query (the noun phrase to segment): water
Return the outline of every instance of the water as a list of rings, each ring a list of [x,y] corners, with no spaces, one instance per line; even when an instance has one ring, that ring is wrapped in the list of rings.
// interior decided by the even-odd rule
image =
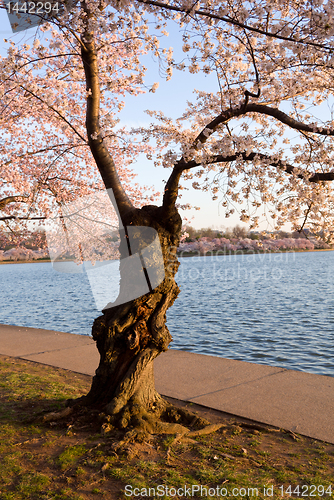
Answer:
[[[264,254],[182,258],[177,280],[181,290],[179,297],[168,313],[168,326],[173,337],[172,348],[321,374],[334,376],[333,346],[334,340],[334,305],[333,290],[334,268],[334,252],[307,252],[301,253]],[[96,307],[86,274],[57,273],[49,263],[28,264],[0,265],[0,276],[2,299],[0,307],[0,323],[13,324],[90,335],[92,320],[100,314]]]
[[[102,313],[96,309],[87,274],[73,274],[55,271],[50,263],[33,263],[31,264],[8,264],[0,266],[0,279],[2,294],[0,309],[0,323],[40,328],[79,334],[89,335],[91,331],[91,326],[94,319]]]
[[[333,290],[334,268],[334,252],[307,252],[295,253],[240,255],[213,257],[182,258],[177,280],[181,289],[180,300],[176,301],[168,316],[168,325],[174,338],[173,347],[184,350],[252,362],[334,376],[334,301]]]

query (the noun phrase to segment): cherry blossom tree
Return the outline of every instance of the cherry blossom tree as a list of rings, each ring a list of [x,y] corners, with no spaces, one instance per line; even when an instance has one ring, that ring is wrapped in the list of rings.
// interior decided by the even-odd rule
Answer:
[[[17,45],[10,39],[7,57],[1,59],[1,201],[2,221],[8,225],[47,216],[67,202],[104,188],[112,191],[122,227],[132,229],[138,252],[142,250],[138,227],[152,228],[158,233],[164,262],[164,279],[158,286],[142,296],[122,304],[110,305],[94,323],[92,333],[101,357],[89,394],[75,403],[101,409],[122,429],[132,425],[151,431],[163,429],[162,415],[174,413],[154,389],[153,360],[168,347],[171,337],[166,325],[166,312],[176,299],[179,289],[174,278],[178,268],[176,253],[181,233],[181,220],[177,207],[181,182],[191,180],[194,189],[208,190],[224,207],[227,216],[233,212],[235,204],[242,203],[240,218],[255,227],[264,204],[278,227],[288,220],[301,230],[307,225],[329,233],[333,217],[333,146],[334,126],[331,113],[333,84],[334,42],[333,3],[328,0],[251,0],[245,4],[240,0],[172,0],[168,2],[149,0],[84,0],[74,3],[60,16],[41,26],[31,45]],[[200,90],[177,121],[156,110],[150,112],[153,122],[150,127],[126,132],[117,122],[117,112],[122,106],[122,95],[142,92],[145,84],[145,70],[140,56],[151,51],[170,80],[173,70],[184,71],[191,90],[191,75],[200,72],[216,74],[217,93]],[[131,182],[131,162],[142,152],[170,171],[160,206],[144,200],[141,193]],[[172,50],[160,46],[172,25],[180,30],[183,60],[174,59]],[[120,257],[127,255],[129,235],[125,229],[121,236]],[[121,286],[130,286],[129,273],[121,265]],[[322,120],[315,118],[317,106],[329,113]],[[153,268],[156,257],[151,255]],[[149,89],[156,92],[157,84]]]

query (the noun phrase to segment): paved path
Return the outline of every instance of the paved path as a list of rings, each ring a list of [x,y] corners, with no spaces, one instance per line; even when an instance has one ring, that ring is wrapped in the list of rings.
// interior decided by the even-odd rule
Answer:
[[[235,415],[275,426],[334,444],[334,377],[324,376],[211,356],[195,354],[184,351],[170,350],[155,359],[155,376],[157,390],[163,395],[199,404]],[[88,337],[60,332],[5,325],[0,325],[0,354],[16,357],[66,369],[93,376],[98,364],[99,356],[93,340]]]

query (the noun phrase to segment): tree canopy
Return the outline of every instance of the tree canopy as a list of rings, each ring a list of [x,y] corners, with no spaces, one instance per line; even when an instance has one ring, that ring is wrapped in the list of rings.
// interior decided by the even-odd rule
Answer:
[[[102,188],[101,175],[105,186],[116,191],[117,203],[125,208],[132,203],[145,203],[142,191],[132,183],[131,163],[140,153],[172,170],[165,191],[163,205],[166,209],[176,203],[181,178],[192,179],[193,188],[211,191],[213,199],[219,199],[228,217],[242,201],[241,220],[256,226],[260,208],[266,203],[278,226],[288,220],[302,228],[307,217],[309,225],[329,231],[332,221],[332,186],[327,181],[334,179],[333,158],[332,84],[334,55],[333,27],[333,3],[320,1],[220,1],[94,1],[71,2],[59,17],[43,24],[22,43],[22,32],[8,40],[8,55],[1,58],[1,220],[8,225],[21,219],[46,216],[60,204]],[[189,101],[191,97],[191,74],[198,72],[215,73],[217,80],[217,93],[211,93],[199,88],[195,101],[187,103],[178,120],[173,120],[156,110],[149,112],[154,120],[150,128],[126,131],[117,118],[126,94],[137,94],[145,90],[145,68],[141,57],[149,52],[153,54],[168,80],[174,71],[183,71],[189,85]],[[176,47],[177,58],[168,46],[167,31],[175,26],[179,29],[183,58],[179,57],[181,47]],[[108,157],[108,167],[101,167]]]

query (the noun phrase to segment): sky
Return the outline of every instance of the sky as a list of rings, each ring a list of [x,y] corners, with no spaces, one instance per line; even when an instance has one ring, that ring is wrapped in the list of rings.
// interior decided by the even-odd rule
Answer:
[[[187,72],[175,72],[169,82],[159,74],[159,66],[150,55],[145,57],[145,65],[148,69],[146,79],[148,88],[155,82],[159,82],[159,87],[155,93],[150,92],[137,96],[128,95],[125,99],[125,107],[120,114],[121,124],[130,127],[136,127],[150,124],[151,118],[145,113],[146,109],[163,111],[168,117],[177,118],[182,115],[187,106],[187,102],[196,99],[192,89],[198,88],[208,91],[217,92],[219,88],[214,74],[208,75],[201,74],[191,75]],[[190,181],[186,185],[189,189],[182,192],[181,204],[188,203],[193,206],[201,207],[199,211],[194,209],[181,212],[181,216],[197,229],[207,227],[222,229],[238,225],[248,228],[248,225],[240,222],[237,213],[227,219],[224,215],[224,211],[220,204],[220,200],[213,201],[209,193],[193,189]],[[143,156],[132,166],[134,170],[138,175],[136,180],[139,184],[152,186],[162,194],[165,182],[168,178],[169,173],[168,169],[158,168]],[[5,10],[0,10],[0,54],[4,56],[6,51],[3,39],[13,36],[9,21]],[[32,28],[14,35],[20,40],[25,41],[36,33],[36,28]],[[179,35],[175,31],[164,42],[164,46],[180,46],[178,39]],[[268,222],[264,219],[259,229],[268,229]],[[183,54],[180,50],[179,55]]]

